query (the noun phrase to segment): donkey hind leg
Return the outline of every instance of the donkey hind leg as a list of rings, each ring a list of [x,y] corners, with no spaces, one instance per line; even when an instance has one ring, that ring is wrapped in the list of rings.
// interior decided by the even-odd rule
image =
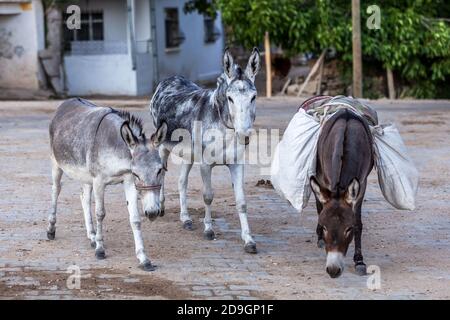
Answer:
[[[193,225],[192,220],[188,212],[187,200],[187,196],[188,176],[193,164],[191,163],[182,163],[181,170],[178,184],[180,196],[180,219],[183,224],[183,228],[187,230],[193,230]]]
[[[247,215],[247,209],[244,191],[244,166],[241,164],[234,164],[228,166],[230,170],[235,196],[236,206],[239,215],[241,226],[241,237],[245,243],[244,250],[248,253],[257,253],[256,244],[251,235]]]
[[[367,274],[367,270],[366,265],[363,260],[362,252],[361,247],[361,243],[362,231],[363,227],[361,217],[361,211],[362,201],[356,205],[355,211],[356,223],[354,231],[355,235],[355,248],[354,257],[355,269],[357,274],[362,276]]]
[[[129,214],[130,223],[132,230],[134,238],[136,255],[139,262],[139,267],[145,271],[153,271],[155,268],[151,263],[145,253],[142,234],[141,229],[141,222],[140,213],[138,207],[138,194],[135,188],[134,184],[134,180],[131,176],[130,178],[124,180],[124,186],[127,203]]]
[[[200,169],[203,182],[203,197],[205,205],[205,216],[203,221],[204,223],[204,238],[208,240],[215,240],[215,234],[212,227],[211,205],[213,200],[214,195],[212,187],[211,178],[212,166],[208,165],[202,165]]]
[[[165,212],[165,193],[164,195],[165,190],[164,189],[165,178],[164,176],[162,183],[160,193],[160,217],[164,216]],[[159,150],[160,156],[163,164],[167,169],[167,161],[170,154],[170,151],[162,145]],[[165,171],[163,174],[165,175]]]
[[[52,204],[48,219],[47,237],[50,241],[55,239],[56,225],[55,227],[56,222],[57,202],[58,198],[61,188],[61,178],[63,172],[57,165],[55,161],[52,165]]]
[[[82,188],[82,192],[80,197],[83,211],[86,229],[87,233],[87,237],[89,240],[92,248],[95,248],[96,246],[95,238],[96,234],[94,228],[92,217],[91,209],[91,205],[92,185],[90,184],[84,184]]]
[[[323,248],[325,247],[325,243],[323,239],[323,228],[318,222],[316,229],[316,233],[318,238],[317,240],[317,244],[318,248]],[[323,207],[322,203],[316,198],[316,202],[317,212],[319,216],[321,211],[322,211]]]
[[[97,224],[97,230],[95,240],[96,242],[95,255],[98,260],[107,258],[104,249],[103,232],[103,221],[105,216],[104,197],[105,186],[103,182],[98,178],[94,178],[93,183],[93,191],[95,203],[95,209]]]

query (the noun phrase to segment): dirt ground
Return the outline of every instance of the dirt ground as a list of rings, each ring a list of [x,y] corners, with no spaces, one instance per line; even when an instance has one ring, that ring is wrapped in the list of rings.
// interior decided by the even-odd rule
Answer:
[[[203,240],[202,233],[203,202],[198,167],[191,172],[188,196],[190,210],[196,227],[192,232],[181,228],[177,186],[178,166],[170,163],[166,183],[166,215],[153,222],[143,220],[144,241],[150,257],[158,269],[150,274],[138,269],[123,191],[121,185],[109,187],[106,197],[105,240],[107,260],[97,261],[85,235],[80,198],[80,184],[64,177],[59,203],[56,240],[48,241],[46,237],[46,222],[50,201],[50,179],[49,146],[47,129],[51,115],[60,101],[0,101],[0,299],[107,299],[111,298],[140,299],[411,299],[450,299],[450,101],[395,101],[373,101],[382,122],[396,123],[421,174],[416,210],[412,212],[395,210],[382,197],[375,174],[371,175],[363,207],[363,252],[366,264],[378,266],[381,283],[380,289],[370,290],[367,285],[368,276],[356,276],[352,263],[353,245],[349,251],[344,273],[339,279],[332,279],[325,273],[325,252],[316,246],[315,228],[317,217],[313,201],[301,216],[271,189],[255,185],[264,178],[258,165],[249,165],[246,169],[246,189],[250,225],[260,252],[256,255],[244,254],[229,174],[224,167],[216,167],[213,172],[214,199],[213,210],[217,240],[211,241]],[[256,128],[285,128],[301,101],[293,98],[259,98],[257,110]],[[150,131],[147,101],[143,100],[99,100],[98,104],[123,107],[143,117]],[[80,290],[71,286],[75,268],[81,269]]]

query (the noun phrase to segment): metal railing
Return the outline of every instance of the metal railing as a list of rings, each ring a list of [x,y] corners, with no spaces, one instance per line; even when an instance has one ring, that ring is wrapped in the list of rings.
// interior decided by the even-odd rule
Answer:
[[[124,41],[71,41],[70,44],[70,55],[93,55],[116,54],[128,54],[128,43]]]
[[[128,43],[125,41],[70,41],[70,49],[69,51],[71,55],[94,55],[117,54],[128,54]],[[136,53],[151,53],[151,41],[147,40],[141,41],[136,41]]]

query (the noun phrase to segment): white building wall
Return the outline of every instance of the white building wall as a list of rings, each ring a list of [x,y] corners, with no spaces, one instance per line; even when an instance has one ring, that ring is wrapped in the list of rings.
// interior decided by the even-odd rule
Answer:
[[[210,80],[215,78],[221,73],[222,69],[223,37],[223,30],[219,39],[213,43],[204,43],[204,27],[203,16],[196,13],[184,14],[183,9],[186,0],[157,0],[155,9],[156,11],[156,23],[158,55],[159,76],[161,80],[176,74],[184,76],[194,81],[203,80]],[[174,8],[178,8],[180,23],[180,28],[186,38],[184,42],[180,45],[179,50],[167,50],[165,44],[165,8]],[[216,20],[216,27],[222,31],[220,15]]]
[[[155,72],[154,64],[158,65],[159,81],[173,75],[182,75],[194,81],[215,79],[220,73],[222,69],[221,60],[223,49],[223,34],[215,43],[204,43],[204,25],[203,16],[194,13],[185,15],[183,11],[183,7],[186,0],[155,0],[155,19],[157,40],[157,61],[153,60],[151,45],[150,0],[135,0],[135,10],[136,70],[132,70],[132,62],[130,49],[128,54],[116,55],[107,54],[101,55],[66,55],[64,61],[66,80],[66,86],[69,95],[92,95],[96,94],[113,95],[138,95],[151,94],[153,89]],[[102,0],[84,0],[79,2],[82,10],[102,10],[104,18],[104,29],[105,41],[119,41],[128,42],[129,32],[127,16],[127,0],[114,0],[110,1]],[[180,27],[186,38],[178,50],[165,50],[165,15],[164,8],[177,7],[179,13]],[[221,30],[220,16],[216,23],[217,28]]]
[[[135,23],[136,41],[140,42],[149,41],[151,38],[150,12],[150,0],[135,0]]]
[[[137,80],[136,71],[132,69],[131,53],[124,54],[107,54],[65,55],[64,60],[65,76],[66,74],[65,85],[69,95],[137,95]],[[127,0],[83,0],[78,3],[82,11],[102,11],[104,20],[104,42],[119,42],[128,44]]]
[[[153,89],[153,64],[152,57],[148,54],[136,53],[136,95],[148,95],[152,93]]]
[[[5,88],[33,90],[38,90],[40,86],[40,81],[41,77],[38,56],[38,50],[42,49],[44,45],[44,20],[42,4],[40,0],[33,0],[33,1],[22,3],[7,2],[3,1],[0,4],[0,87]]]
[[[66,84],[69,95],[93,95],[97,94],[108,95],[137,95],[136,72],[132,70],[131,56],[127,55],[123,55],[105,54],[106,55],[66,56],[64,60],[66,75]]]

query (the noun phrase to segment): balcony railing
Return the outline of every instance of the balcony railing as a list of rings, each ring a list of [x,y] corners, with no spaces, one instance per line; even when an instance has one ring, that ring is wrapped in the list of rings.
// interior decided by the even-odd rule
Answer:
[[[93,55],[116,54],[128,54],[128,46],[127,42],[117,41],[72,41],[70,44],[70,51],[71,55]]]
[[[69,53],[72,55],[96,55],[119,54],[128,54],[128,43],[125,41],[71,41],[70,44],[70,48]],[[136,53],[149,53],[151,48],[151,41],[136,41]]]

